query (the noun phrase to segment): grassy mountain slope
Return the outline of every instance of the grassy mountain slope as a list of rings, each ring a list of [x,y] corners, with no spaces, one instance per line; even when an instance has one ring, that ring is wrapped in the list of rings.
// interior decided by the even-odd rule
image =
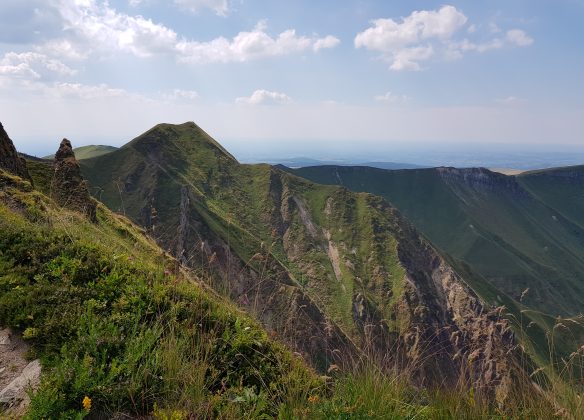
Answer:
[[[88,145],[75,148],[74,151],[77,159],[80,160],[87,159],[104,155],[117,150],[117,147],[106,145]],[[54,155],[48,155],[42,159],[54,159]]]
[[[315,167],[298,169],[291,172],[323,184],[342,185],[354,191],[367,191],[386,198],[447,256],[449,261],[481,297],[484,301],[494,305],[503,305],[523,344],[541,364],[551,361],[562,371],[562,358],[566,359],[578,349],[584,337],[581,310],[584,299],[584,235],[575,218],[569,219],[551,205],[558,197],[549,197],[548,204],[523,187],[523,177],[516,179],[482,169],[461,169],[443,168],[416,170],[388,171],[362,167]],[[564,324],[557,315],[568,317]],[[565,328],[557,329],[557,324],[562,324]]]
[[[584,166],[573,166],[571,167],[526,172],[517,177],[517,181],[532,194],[584,230]]]
[[[522,187],[529,178],[521,176],[518,183],[514,178],[478,169],[457,170],[445,168],[404,171],[387,171],[356,167],[316,167],[297,170],[293,172],[316,182],[341,185],[356,191],[365,191],[380,195],[392,203],[439,248],[456,258],[462,260],[499,290],[532,308],[556,315],[577,315],[581,310],[584,299],[584,232],[573,218],[569,218]],[[553,197],[548,201],[558,203],[563,201]],[[529,292],[523,293],[529,287]]]
[[[143,226],[180,261],[193,269],[213,272],[209,283],[253,314],[269,330],[323,371],[367,357],[382,366],[413,366],[411,377],[420,384],[448,384],[465,377],[484,390],[509,389],[515,359],[513,335],[498,311],[483,305],[465,283],[416,231],[383,199],[369,194],[357,194],[340,187],[317,185],[268,165],[241,165],[193,122],[180,125],[160,124],[113,153],[80,162],[95,195],[110,208],[124,213]]]
[[[157,408],[163,414],[165,407],[210,416],[220,415],[230,417],[275,413],[291,391],[300,390],[305,393],[320,385],[317,378],[280,345],[269,340],[265,331],[232,305],[204,288],[192,275],[182,270],[174,259],[166,254],[139,229],[124,218],[113,214],[103,206],[98,206],[98,221],[92,224],[80,214],[60,208],[44,195],[33,190],[27,182],[0,170],[0,324],[24,331],[24,337],[33,343],[34,356],[41,357],[46,370],[41,387],[33,398],[29,418],[77,418],[84,413],[81,403],[84,396],[90,396],[93,413],[110,416],[116,414],[148,414]],[[243,396],[238,404],[229,403],[238,396]]]

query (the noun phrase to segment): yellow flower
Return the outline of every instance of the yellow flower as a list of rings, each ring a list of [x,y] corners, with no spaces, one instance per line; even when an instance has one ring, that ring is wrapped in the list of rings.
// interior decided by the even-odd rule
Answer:
[[[91,399],[87,396],[86,395],[83,399],[82,403],[83,407],[86,411],[90,411],[91,407]]]
[[[319,397],[316,395],[312,395],[308,397],[308,402],[313,403],[317,403],[319,401]]]

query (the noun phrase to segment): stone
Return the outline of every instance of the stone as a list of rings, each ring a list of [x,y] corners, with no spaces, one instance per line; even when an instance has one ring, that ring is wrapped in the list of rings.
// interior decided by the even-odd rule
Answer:
[[[28,398],[27,391],[30,387],[34,389],[38,386],[40,380],[41,368],[40,361],[37,359],[30,362],[24,369],[21,374],[0,391],[0,406],[5,408],[15,407]]]
[[[96,203],[90,196],[87,182],[83,179],[78,161],[77,162],[70,140],[63,139],[55,156],[54,165],[54,173],[51,188],[51,196],[60,206],[86,214],[94,223],[96,220]]]

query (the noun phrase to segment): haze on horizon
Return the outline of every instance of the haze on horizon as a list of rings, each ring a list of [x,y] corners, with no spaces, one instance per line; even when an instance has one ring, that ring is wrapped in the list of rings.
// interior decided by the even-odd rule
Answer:
[[[0,9],[0,119],[21,151],[38,155],[52,152],[58,138],[69,137],[77,146],[99,143],[119,146],[157,123],[193,121],[239,155],[302,155],[302,151],[325,157],[327,150],[374,156],[380,151],[417,150],[445,144],[471,151],[490,144],[504,151],[534,149],[570,153],[584,148],[584,84],[581,80],[584,3],[579,0],[531,1],[525,0],[473,2],[405,1],[387,2],[361,0],[310,2],[236,0],[3,0]]]

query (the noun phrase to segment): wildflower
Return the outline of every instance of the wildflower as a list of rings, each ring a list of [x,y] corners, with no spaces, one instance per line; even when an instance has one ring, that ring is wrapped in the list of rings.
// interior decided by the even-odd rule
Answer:
[[[308,397],[308,401],[309,403],[313,403],[313,404],[318,402],[319,401],[319,397],[316,395],[312,395]]]
[[[87,396],[86,395],[83,399],[82,404],[84,409],[89,412],[91,408],[92,401],[90,400],[92,399]]]

